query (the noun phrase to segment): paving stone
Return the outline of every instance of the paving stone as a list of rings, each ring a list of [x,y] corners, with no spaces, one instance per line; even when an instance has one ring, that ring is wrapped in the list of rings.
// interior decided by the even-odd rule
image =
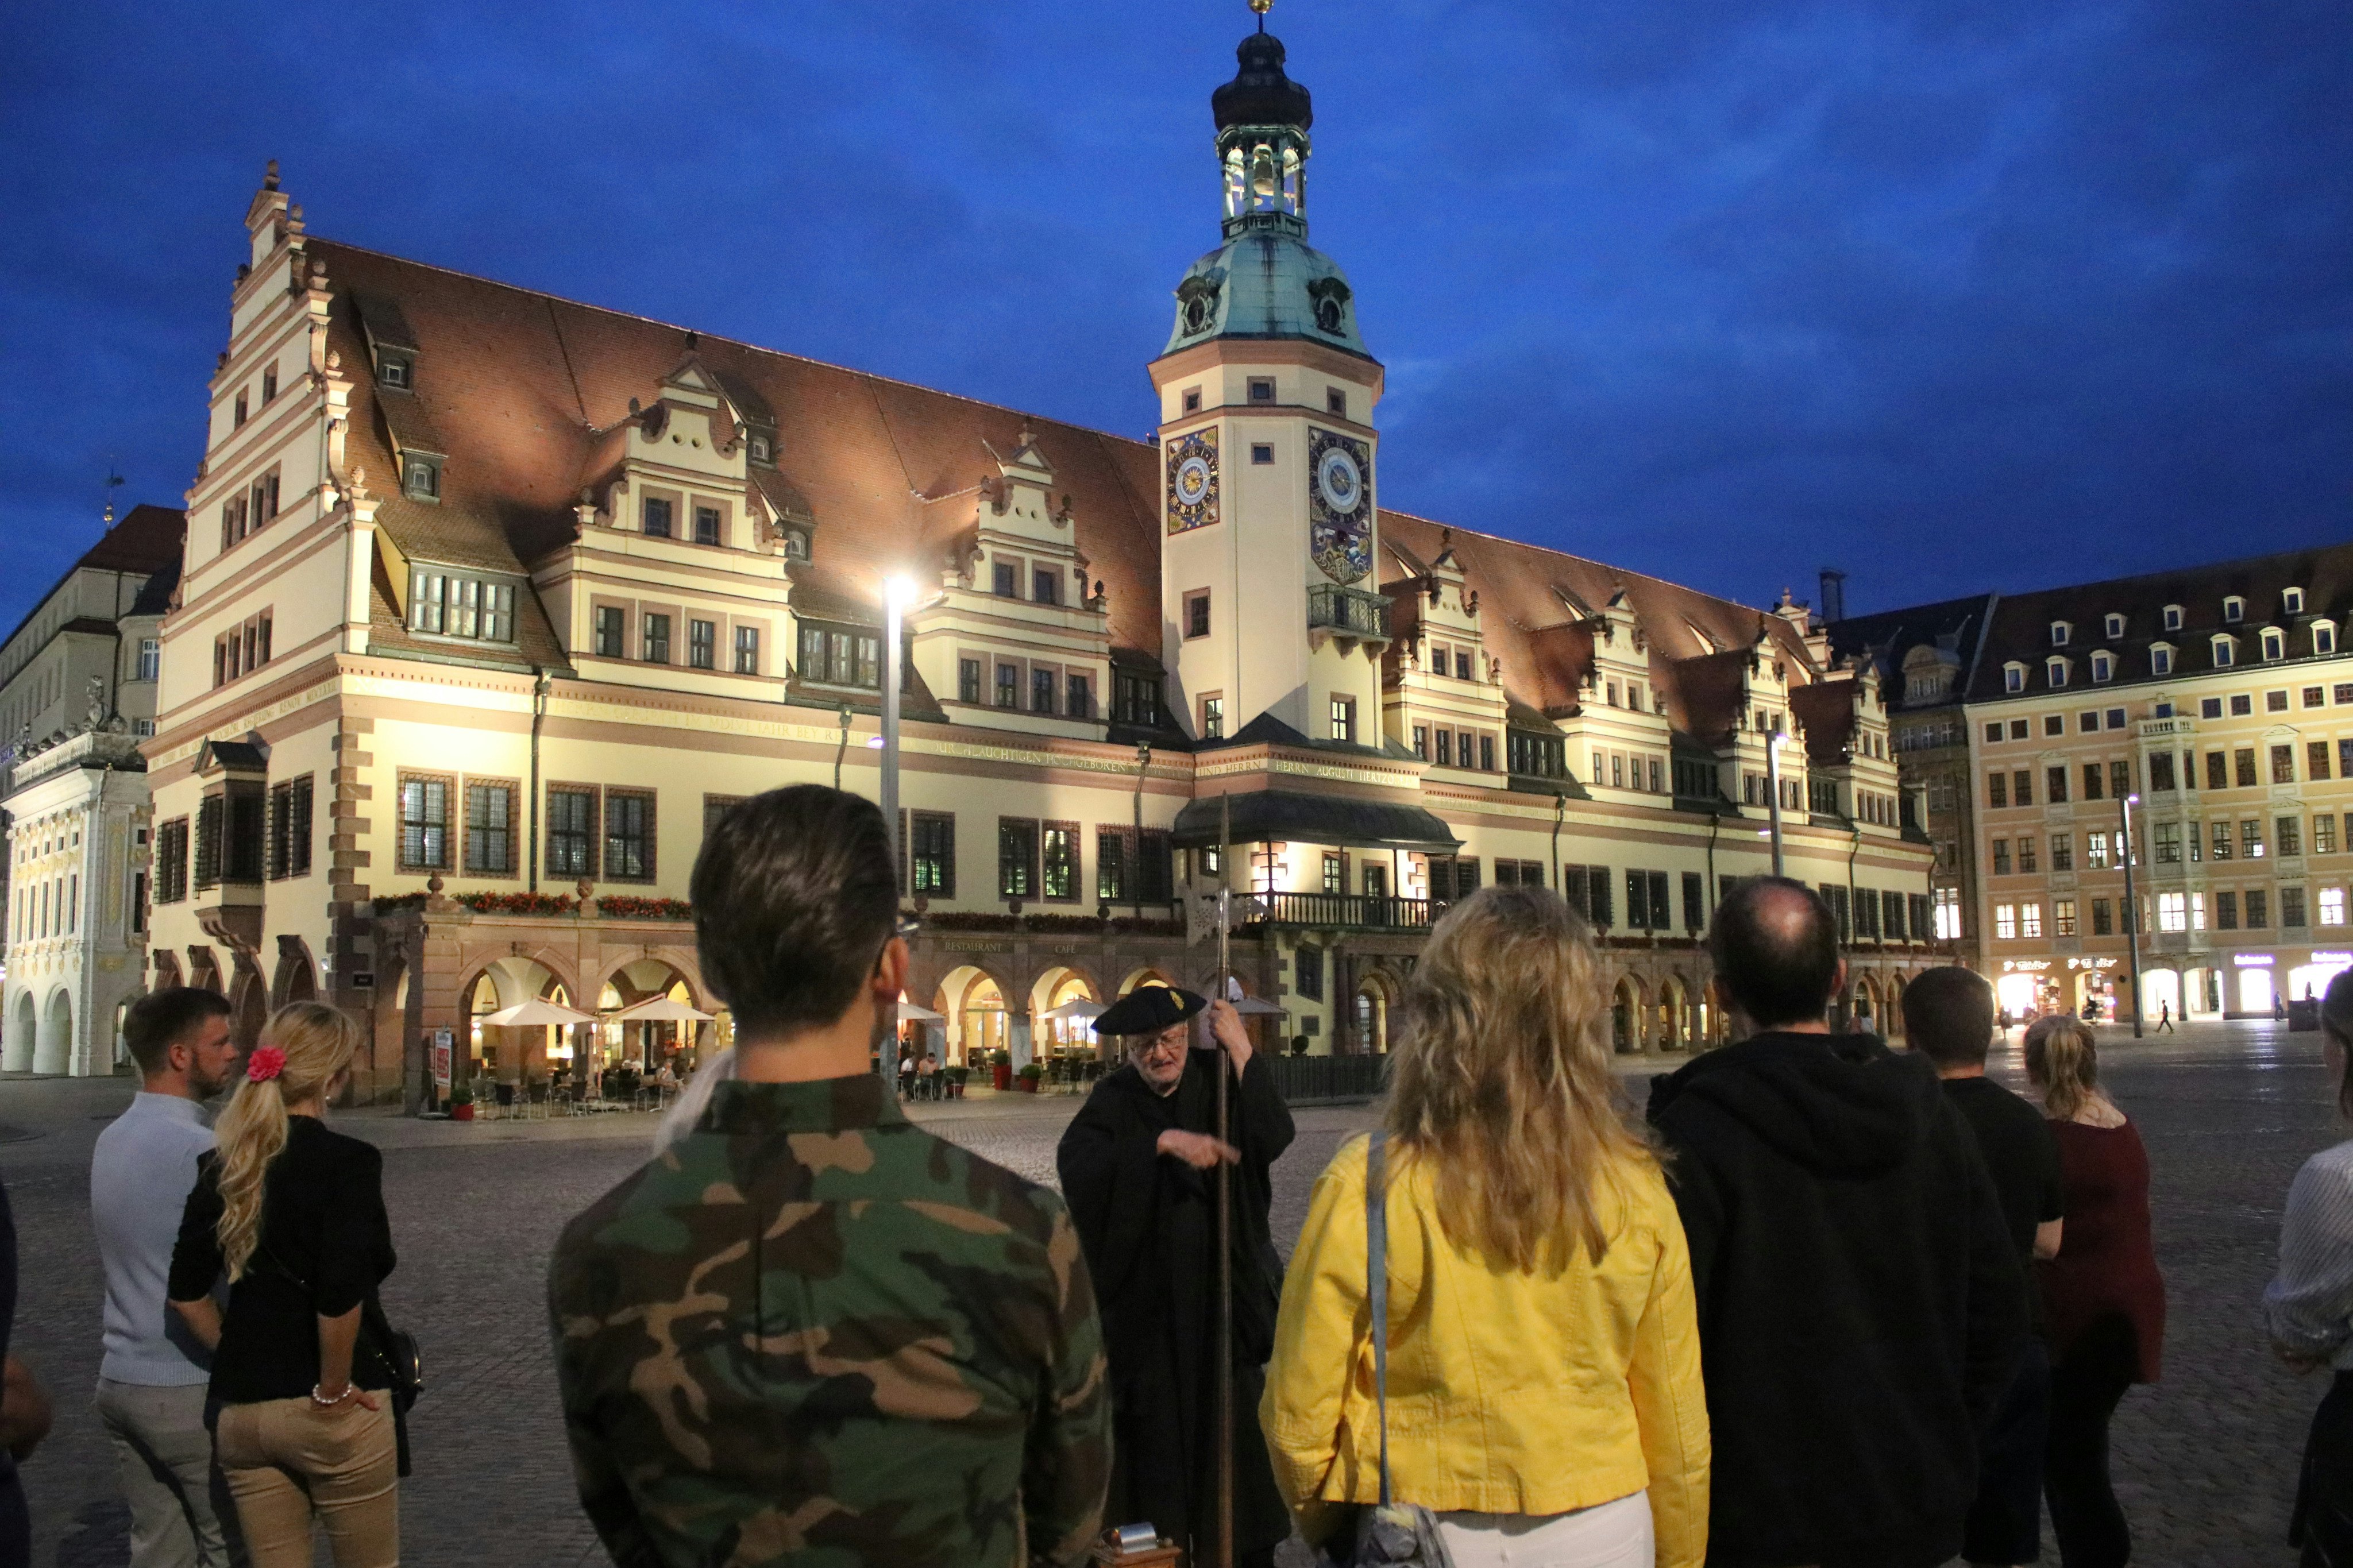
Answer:
[[[2142,1563],[2195,1568],[2283,1568],[2294,1561],[2283,1540],[2304,1431],[2324,1384],[2288,1374],[2264,1350],[2254,1308],[2273,1262],[2287,1182],[2304,1157],[2340,1137],[2319,1065],[2317,1038],[2260,1026],[2208,1026],[2147,1046],[2104,1030],[2105,1074],[2149,1146],[2155,1174],[2156,1236],[2170,1302],[2164,1381],[2129,1394],[2116,1421],[2114,1465]],[[548,1249],[560,1225],[641,1160],[651,1119],[634,1116],[465,1127],[354,1115],[340,1124],[385,1149],[386,1196],[401,1261],[385,1293],[388,1312],[423,1342],[429,1391],[414,1415],[417,1473],[403,1486],[404,1559],[417,1564],[595,1564],[604,1559],[575,1501],[554,1395],[541,1293]],[[23,1472],[36,1522],[36,1563],[96,1568],[124,1563],[126,1516],[89,1397],[99,1357],[100,1279],[87,1207],[88,1157],[96,1133],[130,1092],[119,1080],[0,1082],[0,1122],[34,1135],[0,1145],[0,1170],[16,1213],[24,1265],[16,1345],[58,1400],[58,1430]],[[1053,1145],[1076,1100],[1011,1096],[916,1108],[926,1124],[1018,1172],[1050,1183]],[[1287,1252],[1314,1180],[1343,1138],[1370,1121],[1363,1108],[1303,1108],[1297,1145],[1277,1169],[1274,1228]],[[2015,1036],[1997,1071],[2016,1081]]]

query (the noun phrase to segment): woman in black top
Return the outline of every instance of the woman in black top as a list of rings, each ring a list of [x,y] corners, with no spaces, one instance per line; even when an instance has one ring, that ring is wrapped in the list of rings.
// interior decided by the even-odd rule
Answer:
[[[214,1353],[210,1394],[219,1405],[216,1446],[255,1568],[309,1568],[313,1520],[325,1527],[336,1568],[391,1568],[398,1563],[397,1453],[387,1366],[362,1321],[395,1259],[381,1190],[381,1154],[371,1145],[328,1130],[322,1110],[346,1080],[360,1033],[348,1016],[313,1002],[282,1007],[266,1025],[185,1208],[168,1282],[171,1302]],[[211,1293],[224,1273],[231,1284],[225,1316]]]

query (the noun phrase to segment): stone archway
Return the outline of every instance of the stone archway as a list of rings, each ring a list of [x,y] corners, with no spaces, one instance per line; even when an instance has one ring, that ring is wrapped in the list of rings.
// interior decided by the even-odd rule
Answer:
[[[241,1052],[249,1052],[257,1042],[271,1011],[269,988],[258,970],[240,954],[229,991],[233,1039]]]
[[[1641,1016],[1642,1003],[1641,991],[1631,975],[1621,977],[1613,990],[1610,1015],[1612,1051],[1621,1055],[1639,1053],[1642,1047]]]
[[[1123,998],[1142,984],[1155,984],[1174,988],[1177,983],[1156,965],[1145,965],[1133,970],[1119,984],[1117,994]]]
[[[1852,988],[1852,1001],[1846,1026],[1854,1033],[1873,1033],[1878,1027],[1881,1015],[1878,984],[1871,975],[1865,973],[1855,980]]]
[[[54,991],[41,1015],[32,1066],[35,1072],[47,1074],[64,1074],[70,1070],[73,1043],[73,1016],[71,997],[66,988],[60,987]]]
[[[651,1073],[669,1060],[681,1078],[692,1068],[690,1048],[696,1044],[701,1025],[691,1032],[684,1023],[663,1020],[617,1020],[609,1015],[664,995],[702,1011],[710,1011],[698,998],[699,981],[689,967],[661,953],[648,953],[613,963],[598,983],[593,1001],[568,1004],[598,1016],[593,1045],[599,1068],[623,1066]]]
[[[1691,1044],[1691,1011],[1687,988],[1679,975],[1670,975],[1661,986],[1657,1006],[1658,1018],[1657,1047],[1662,1051],[1680,1051]]]
[[[947,1037],[946,1063],[983,1068],[982,1052],[1010,1048],[1011,1042],[1007,985],[996,973],[979,966],[965,964],[950,971],[936,989],[930,1006],[943,1016]]]
[[[1362,973],[1351,1002],[1350,1029],[1356,1054],[1387,1055],[1391,1048],[1390,1026],[1398,991],[1393,980],[1384,972],[1377,968]]]
[[[8,1007],[5,1027],[5,1043],[0,1043],[0,1065],[11,1071],[27,1071],[33,1068],[39,1022],[37,1005],[29,990],[17,992]]]

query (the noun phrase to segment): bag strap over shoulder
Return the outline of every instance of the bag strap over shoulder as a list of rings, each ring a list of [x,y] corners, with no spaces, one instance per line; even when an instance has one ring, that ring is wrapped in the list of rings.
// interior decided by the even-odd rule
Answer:
[[[1385,1183],[1385,1131],[1376,1130],[1369,1136],[1366,1179],[1366,1213],[1367,1235],[1367,1299],[1375,1362],[1377,1405],[1378,1413],[1379,1502],[1386,1507],[1392,1500],[1386,1420],[1386,1391],[1388,1327],[1388,1321],[1387,1240]]]

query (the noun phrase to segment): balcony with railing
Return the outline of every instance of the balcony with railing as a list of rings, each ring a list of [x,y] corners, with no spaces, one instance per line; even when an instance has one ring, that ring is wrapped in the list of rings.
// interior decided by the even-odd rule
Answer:
[[[1310,629],[1325,629],[1367,641],[1388,641],[1390,601],[1387,596],[1326,584],[1310,586],[1307,624]]]
[[[1386,896],[1305,892],[1258,892],[1250,896],[1266,912],[1259,923],[1285,927],[1371,930],[1409,930],[1427,928],[1447,907],[1445,901]]]

